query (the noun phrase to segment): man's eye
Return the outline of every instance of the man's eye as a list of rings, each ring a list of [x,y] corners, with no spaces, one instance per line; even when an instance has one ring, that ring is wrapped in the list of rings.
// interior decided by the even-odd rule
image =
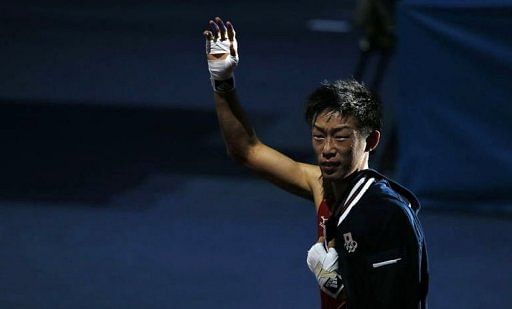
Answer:
[[[335,136],[334,138],[338,140],[344,140],[349,138],[349,136]]]
[[[324,138],[324,136],[320,135],[313,135],[313,138],[316,140],[323,140]]]

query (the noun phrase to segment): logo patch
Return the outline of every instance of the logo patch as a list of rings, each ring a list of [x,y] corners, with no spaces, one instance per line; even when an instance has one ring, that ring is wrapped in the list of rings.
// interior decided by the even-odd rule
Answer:
[[[340,291],[344,288],[344,286],[342,282],[342,278],[338,275],[337,275],[333,278],[329,278],[325,283],[323,286],[325,290],[329,291],[331,295],[337,296]]]
[[[351,233],[345,233],[344,235],[343,233],[344,241],[344,246],[346,250],[350,253],[352,253],[356,251],[358,245],[356,241],[354,240],[353,239]]]
[[[329,220],[329,217],[323,216],[320,217],[321,221],[319,224],[321,228],[322,227],[325,231],[326,225],[325,223]]]

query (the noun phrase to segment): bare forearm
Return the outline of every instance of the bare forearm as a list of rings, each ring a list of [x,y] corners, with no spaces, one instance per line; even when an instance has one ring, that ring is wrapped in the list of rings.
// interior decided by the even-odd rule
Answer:
[[[221,18],[217,17],[209,22],[209,28],[203,32],[206,42],[206,56],[214,93],[214,98],[219,124],[228,152],[232,158],[284,189],[295,194],[311,199],[313,198],[313,191],[312,186],[319,183],[320,171],[317,166],[311,166],[297,162],[283,154],[259,141],[244,111],[239,102],[235,88],[234,77],[234,71],[239,62],[238,49],[235,29],[229,21],[225,23]]]
[[[221,131],[229,154],[234,158],[238,160],[244,160],[251,146],[255,145],[258,141],[253,129],[245,113],[240,104],[235,90],[227,93],[214,93],[214,97],[217,115]]]

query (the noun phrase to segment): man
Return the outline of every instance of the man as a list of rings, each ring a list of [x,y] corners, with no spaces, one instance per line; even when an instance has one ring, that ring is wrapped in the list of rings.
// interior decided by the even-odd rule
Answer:
[[[307,262],[316,277],[321,289],[322,308],[417,308],[424,303],[426,292],[425,286],[426,256],[421,228],[412,207],[417,208],[419,204],[411,193],[368,168],[369,153],[377,147],[380,137],[380,117],[379,104],[369,91],[356,81],[341,81],[322,85],[309,97],[306,109],[306,117],[312,129],[312,143],[319,165],[300,163],[262,143],[257,137],[238,101],[233,72],[239,61],[235,30],[230,22],[225,23],[218,17],[210,21],[211,30],[205,31],[207,57],[218,119],[228,152],[233,158],[285,190],[313,201],[317,211],[319,224],[319,242],[309,250]],[[404,291],[410,294],[400,296]]]

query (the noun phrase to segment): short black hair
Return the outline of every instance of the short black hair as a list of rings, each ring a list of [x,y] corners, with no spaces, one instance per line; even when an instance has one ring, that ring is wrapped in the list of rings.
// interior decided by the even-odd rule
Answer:
[[[353,79],[339,80],[332,82],[324,81],[320,87],[313,91],[306,101],[305,112],[306,120],[311,127],[318,114],[325,111],[339,112],[343,116],[353,116],[356,120],[358,124],[358,128],[364,133],[368,134],[375,130],[381,130],[382,124],[381,104],[378,98],[362,84]]]

